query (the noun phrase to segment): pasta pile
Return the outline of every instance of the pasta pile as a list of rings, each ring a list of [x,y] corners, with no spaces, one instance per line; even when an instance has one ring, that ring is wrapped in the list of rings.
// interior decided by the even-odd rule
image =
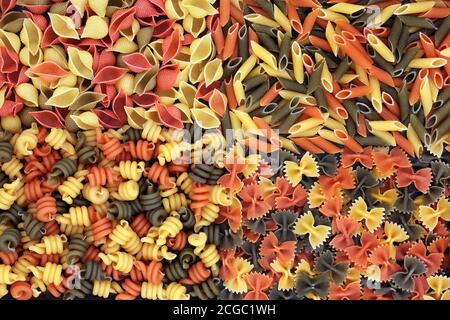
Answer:
[[[25,300],[37,298],[88,299],[94,296],[106,299],[244,299],[253,300],[298,299],[329,300],[389,299],[450,300],[450,260],[449,255],[450,195],[450,7],[447,1],[390,1],[252,0],[13,0],[0,3],[0,298]]]

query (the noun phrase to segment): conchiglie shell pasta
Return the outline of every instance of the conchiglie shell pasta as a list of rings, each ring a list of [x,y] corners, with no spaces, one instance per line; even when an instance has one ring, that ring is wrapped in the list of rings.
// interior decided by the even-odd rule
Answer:
[[[212,110],[208,108],[193,108],[195,109],[191,109],[192,116],[194,120],[201,128],[205,129],[209,129],[218,128],[220,125],[220,121]]]
[[[38,96],[39,94],[37,89],[32,84],[28,83],[23,83],[18,85],[15,89],[16,94],[21,98],[26,106],[35,107],[39,106],[38,101]]]
[[[81,33],[81,38],[101,39],[107,36],[108,34],[108,25],[106,19],[107,18],[102,18],[98,16],[92,16],[87,19],[82,35]]]
[[[39,49],[40,49],[40,45],[42,38],[42,32],[31,19],[24,19],[23,23],[23,27],[20,33],[20,39],[24,45],[25,46],[27,47],[32,55],[36,55]]]
[[[67,51],[68,53],[68,67],[72,73],[83,78],[90,79],[94,77],[92,68],[93,62],[93,58],[91,54],[87,51],[80,50],[74,47],[69,47]]]
[[[54,90],[54,91],[52,96],[47,100],[46,104],[49,105],[62,108],[66,108],[70,106],[76,99],[77,98],[79,93],[79,89],[75,88],[65,87],[59,87]]]
[[[213,15],[218,13],[218,12],[211,4],[208,0],[183,0],[181,4],[189,13],[189,14],[195,18],[204,18],[209,15]]]
[[[100,127],[100,126],[97,115],[96,114],[90,111],[86,111],[79,115],[71,115],[72,120],[74,121],[79,128],[83,130],[87,130],[94,129]]]
[[[90,9],[95,12],[98,16],[103,17],[104,17],[106,13],[106,9],[108,5],[108,0],[88,0],[88,4]]]
[[[190,52],[191,56],[190,61],[192,64],[196,64],[205,60],[211,55],[213,49],[211,36],[212,35],[208,34],[196,40],[195,40],[191,43],[190,50]]]
[[[76,30],[75,25],[73,21],[70,17],[64,16],[57,14],[49,13],[49,15],[53,31],[59,36],[63,38],[75,39],[79,39],[78,33]]]

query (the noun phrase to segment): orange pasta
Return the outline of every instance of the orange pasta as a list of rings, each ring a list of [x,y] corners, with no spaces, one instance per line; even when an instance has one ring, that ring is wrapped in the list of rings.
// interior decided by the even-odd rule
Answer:
[[[363,149],[359,143],[351,137],[345,132],[341,130],[335,128],[334,132],[337,137],[342,143],[346,147],[354,152],[358,152],[359,153],[363,152]]]
[[[370,59],[365,55],[359,51],[357,47],[353,46],[348,40],[343,37],[339,35],[335,34],[334,36],[333,34],[333,39],[335,42],[343,52],[351,58],[354,62],[358,64],[362,67],[366,69],[369,69],[372,65],[372,63]]]
[[[343,149],[338,147],[332,143],[325,139],[319,136],[315,136],[317,137],[308,138],[308,141],[320,148],[326,153],[333,154],[342,152]]]
[[[302,149],[311,153],[316,154],[324,153],[324,150],[323,150],[317,146],[308,141],[308,139],[304,138],[291,138],[292,141],[298,146]]]
[[[336,93],[335,97],[342,100],[363,96],[365,96],[371,93],[372,89],[368,86],[361,86],[357,87],[354,87],[346,89],[344,89]]]

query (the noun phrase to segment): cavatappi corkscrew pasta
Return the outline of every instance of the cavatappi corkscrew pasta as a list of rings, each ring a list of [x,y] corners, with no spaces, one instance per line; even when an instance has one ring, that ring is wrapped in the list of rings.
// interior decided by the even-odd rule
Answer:
[[[141,299],[277,299],[350,300],[369,299],[450,300],[450,200],[450,5],[444,1],[202,0],[59,1],[54,0],[0,1],[0,298],[24,300],[42,298],[77,299],[99,298],[124,300]]]

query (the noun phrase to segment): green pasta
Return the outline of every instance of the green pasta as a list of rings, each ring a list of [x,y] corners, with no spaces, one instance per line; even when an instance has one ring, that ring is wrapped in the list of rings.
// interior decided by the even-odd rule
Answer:
[[[362,136],[356,136],[355,139],[361,146],[387,146],[388,144],[386,141],[378,137],[374,136],[360,137]]]
[[[402,16],[398,16],[398,17],[402,22],[405,26],[412,27],[422,28],[425,29],[437,29],[434,25],[431,20],[424,18],[420,18],[415,16],[409,15],[400,15]],[[404,32],[404,30],[401,31]]]
[[[262,84],[269,81],[267,80],[269,80],[267,75],[256,75],[256,76],[249,78],[244,81],[243,82],[244,89],[246,92],[257,87]]]
[[[238,40],[239,58],[240,56],[244,62],[249,56],[249,47],[248,42],[249,44],[248,37],[248,29],[246,25],[242,25],[239,29],[238,34]]]
[[[274,17],[274,9],[273,5],[270,1],[264,0],[255,0],[255,1],[260,7],[262,9],[267,13],[269,17],[273,19]]]
[[[273,113],[271,117],[271,123],[275,124],[280,122],[281,120],[289,114],[291,110],[295,109],[299,104],[301,100],[297,97],[295,97],[281,105],[279,105],[277,109]]]
[[[425,138],[426,130],[422,123],[415,114],[411,114],[410,117],[410,122],[418,136],[423,143],[426,143]]]
[[[433,113],[426,119],[426,123],[425,127],[427,128],[431,128],[439,124],[447,118],[450,114],[450,102],[449,100],[446,104],[441,107],[433,110],[431,112]]]
[[[392,51],[393,52],[394,52],[400,38],[400,37],[403,27],[402,21],[396,17],[394,20],[394,22],[388,37],[388,42]]]
[[[320,63],[315,66],[310,77],[307,88],[306,93],[309,94],[313,93],[321,84],[321,76],[325,61],[326,60],[321,60]]]
[[[292,41],[290,37],[286,34],[284,34],[279,48],[278,63],[278,69],[283,70],[285,70],[288,64],[290,52],[291,42]]]
[[[441,43],[444,38],[448,35],[450,28],[450,16],[447,16],[444,20],[440,25],[434,34],[435,45],[438,47]]]
[[[407,84],[404,82],[399,92],[398,93],[398,99],[400,111],[400,116],[401,122],[405,124],[406,126],[409,122],[410,110],[410,108],[408,100],[409,94]]]

